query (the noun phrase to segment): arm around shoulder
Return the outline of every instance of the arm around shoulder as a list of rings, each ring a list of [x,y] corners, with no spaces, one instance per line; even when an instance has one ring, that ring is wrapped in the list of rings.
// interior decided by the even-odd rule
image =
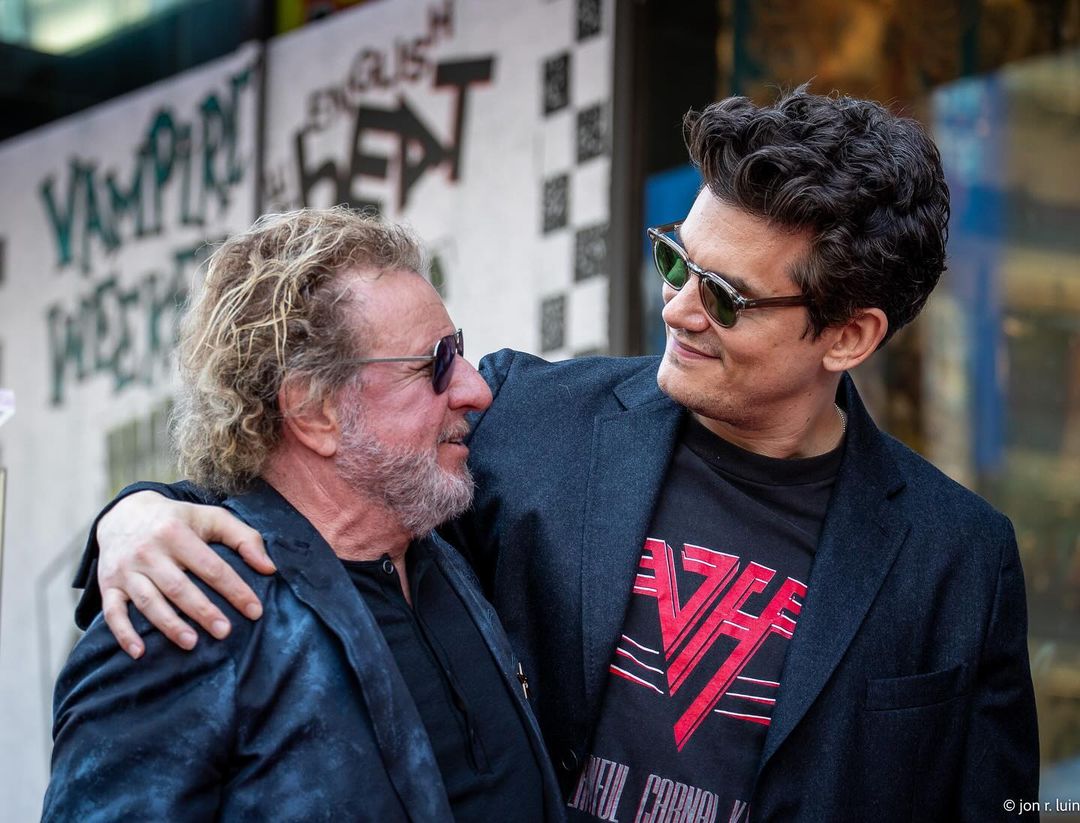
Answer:
[[[98,538],[98,528],[101,521],[117,504],[134,494],[151,491],[167,499],[202,504],[213,505],[220,502],[220,497],[186,481],[170,484],[148,481],[140,481],[123,488],[98,514],[92,523],[80,562],[73,581],[73,587],[84,590],[75,611],[75,624],[85,631],[102,608],[101,590],[98,584],[98,560],[100,553]]]
[[[101,554],[95,568],[100,597],[88,580],[87,591],[77,611],[77,624],[86,627],[100,608],[117,641],[133,658],[144,654],[144,645],[128,618],[127,603],[132,602],[151,624],[182,648],[191,649],[197,642],[199,635],[176,614],[178,610],[216,638],[224,638],[232,628],[229,619],[184,575],[187,570],[215,590],[247,618],[256,619],[261,615],[261,604],[249,586],[207,544],[214,541],[233,548],[256,571],[267,574],[275,570],[258,532],[221,507],[168,499],[154,494],[136,494],[119,500],[97,521],[91,538],[100,541]],[[181,484],[166,491],[205,502],[208,495],[188,484]],[[144,486],[130,487],[128,491],[161,491],[162,487],[148,488]],[[87,557],[95,549],[90,544]]]

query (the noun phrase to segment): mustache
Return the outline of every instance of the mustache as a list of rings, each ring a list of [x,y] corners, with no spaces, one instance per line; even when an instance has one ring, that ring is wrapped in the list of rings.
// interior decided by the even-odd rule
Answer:
[[[438,440],[439,443],[466,439],[471,432],[471,427],[467,421],[462,420],[449,426],[440,433]]]

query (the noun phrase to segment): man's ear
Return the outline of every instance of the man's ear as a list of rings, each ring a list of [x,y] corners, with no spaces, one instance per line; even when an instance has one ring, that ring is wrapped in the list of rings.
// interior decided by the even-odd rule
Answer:
[[[863,362],[874,352],[888,331],[888,320],[883,311],[877,308],[859,309],[855,315],[843,325],[833,329],[835,339],[824,355],[823,364],[828,371],[838,372],[849,370]]]
[[[329,458],[335,455],[340,442],[340,426],[334,405],[328,398],[309,399],[307,385],[300,381],[286,379],[280,388],[278,397],[279,407],[283,416],[286,437],[291,437],[303,446],[322,457]]]

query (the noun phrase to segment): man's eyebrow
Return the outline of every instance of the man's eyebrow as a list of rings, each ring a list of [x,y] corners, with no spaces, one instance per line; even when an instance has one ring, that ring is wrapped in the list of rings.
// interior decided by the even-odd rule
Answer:
[[[740,295],[749,299],[755,298],[758,296],[748,283],[743,278],[724,273],[718,273],[721,277],[739,292]]]
[[[715,272],[707,269],[699,264],[691,257],[690,259],[701,268],[719,276],[736,290],[739,294],[748,299],[752,299],[758,296],[744,278],[722,272]],[[678,242],[689,258],[689,251],[686,251],[686,247],[681,235],[681,225],[673,231]]]

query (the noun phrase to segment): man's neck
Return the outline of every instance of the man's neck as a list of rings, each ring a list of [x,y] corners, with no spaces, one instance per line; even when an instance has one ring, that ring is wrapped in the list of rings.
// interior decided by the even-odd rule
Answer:
[[[814,457],[832,451],[840,445],[846,430],[846,416],[831,400],[826,404],[819,404],[811,410],[784,416],[777,422],[736,425],[725,421],[708,418],[695,412],[694,417],[704,426],[724,440],[747,451],[769,457],[787,459]]]
[[[307,519],[327,542],[338,557],[344,560],[374,560],[388,554],[400,573],[404,574],[404,557],[412,537],[399,518],[379,503],[358,492],[338,477],[328,466],[301,459],[293,459],[287,454],[279,454],[273,458],[264,473],[265,479]]]

